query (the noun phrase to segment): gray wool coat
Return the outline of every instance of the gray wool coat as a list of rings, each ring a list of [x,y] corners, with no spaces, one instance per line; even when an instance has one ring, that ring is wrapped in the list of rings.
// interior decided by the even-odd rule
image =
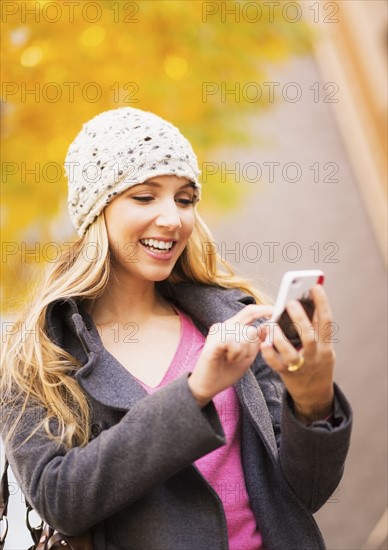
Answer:
[[[91,528],[95,550],[228,550],[226,520],[221,499],[193,464],[195,460],[225,444],[225,435],[213,401],[200,410],[188,386],[186,373],[150,395],[128,371],[103,346],[95,326],[78,300],[55,300],[47,307],[46,330],[51,339],[83,363],[74,376],[90,400],[92,437],[86,447],[67,450],[50,440],[42,429],[17,451],[16,447],[45,411],[38,408],[26,410],[20,428],[5,450],[16,478],[27,498],[42,518],[64,534],[75,535]],[[341,390],[335,386],[335,404],[336,428],[324,421],[317,421],[307,428],[294,417],[290,399],[277,374],[270,369],[259,354],[249,370],[234,386],[242,406],[241,454],[248,495],[266,550],[320,550],[326,547],[312,514],[322,506],[335,490],[342,476],[351,430],[351,409]],[[240,291],[183,283],[176,285],[157,283],[158,291],[189,315],[205,336],[211,324],[228,319],[254,300]],[[3,437],[15,411],[2,410],[1,427]]]

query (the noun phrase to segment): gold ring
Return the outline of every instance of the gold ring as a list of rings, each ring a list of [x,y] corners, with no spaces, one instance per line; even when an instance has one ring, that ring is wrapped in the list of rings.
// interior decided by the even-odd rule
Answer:
[[[299,358],[299,360],[297,364],[289,363],[288,366],[288,371],[291,372],[295,372],[301,368],[303,366],[304,362],[304,356],[300,355]]]

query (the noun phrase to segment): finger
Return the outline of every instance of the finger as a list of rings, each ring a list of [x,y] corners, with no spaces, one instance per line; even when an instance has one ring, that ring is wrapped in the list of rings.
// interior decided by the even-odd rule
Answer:
[[[226,358],[228,362],[236,362],[242,360],[245,356],[245,354],[244,347],[238,343],[234,342],[229,342],[226,349]]]
[[[317,310],[320,315],[326,316],[328,320],[332,320],[332,314],[327,295],[322,285],[314,285],[311,289],[311,294]]]
[[[289,341],[284,334],[279,326],[280,325],[275,324],[274,329],[274,343],[279,355],[282,362],[287,364],[297,362],[299,358],[299,353]]]
[[[297,329],[302,343],[303,347],[309,350],[316,345],[315,338],[315,333],[314,328],[303,307],[299,301],[293,300],[287,304],[286,308],[288,313],[290,317]]]
[[[253,323],[253,322],[263,317],[270,318],[272,315],[274,307],[273,306],[263,305],[249,304],[236,314],[227,321],[230,322],[245,324]]]
[[[257,344],[264,340],[266,335],[266,331],[261,328],[263,327],[257,327],[250,325],[245,325],[242,330],[242,336],[243,340],[249,344]]]
[[[256,327],[251,327],[258,331],[257,332],[258,338],[260,341],[264,341],[266,338],[269,332],[268,325],[267,327],[266,323],[261,323],[260,325]]]
[[[287,366],[282,359],[279,353],[276,352],[272,344],[268,343],[263,343],[260,347],[260,351],[265,362],[274,370],[282,374],[287,372]]]
[[[311,290],[312,297],[315,304],[317,318],[319,329],[320,338],[320,342],[326,342],[328,341],[332,331],[333,319],[332,313],[326,293],[322,285],[315,285]]]

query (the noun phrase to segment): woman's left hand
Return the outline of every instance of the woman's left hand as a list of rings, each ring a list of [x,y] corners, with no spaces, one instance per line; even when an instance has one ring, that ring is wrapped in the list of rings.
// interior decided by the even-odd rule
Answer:
[[[301,304],[295,300],[288,303],[286,308],[292,320],[299,328],[299,332],[303,347],[300,351],[295,349],[285,336],[276,322],[273,328],[273,336],[269,344],[261,343],[260,350],[265,361],[272,369],[278,372],[294,402],[296,415],[303,422],[308,424],[315,420],[322,419],[328,416],[332,411],[334,395],[333,379],[335,360],[335,353],[330,338],[333,331],[333,323],[331,311],[325,291],[321,285],[315,285],[311,291],[311,296],[315,304],[315,310],[312,322],[310,321]],[[298,364],[302,356],[303,363],[299,369],[292,371],[288,370],[288,366]],[[276,347],[278,351],[273,348],[272,342]]]

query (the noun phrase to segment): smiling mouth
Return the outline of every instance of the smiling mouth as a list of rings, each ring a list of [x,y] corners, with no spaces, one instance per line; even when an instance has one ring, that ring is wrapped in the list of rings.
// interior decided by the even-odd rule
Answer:
[[[172,248],[176,245],[176,241],[162,242],[164,241],[156,241],[152,239],[140,239],[140,243],[144,246],[151,251],[158,253],[165,253],[163,254],[170,252]]]

